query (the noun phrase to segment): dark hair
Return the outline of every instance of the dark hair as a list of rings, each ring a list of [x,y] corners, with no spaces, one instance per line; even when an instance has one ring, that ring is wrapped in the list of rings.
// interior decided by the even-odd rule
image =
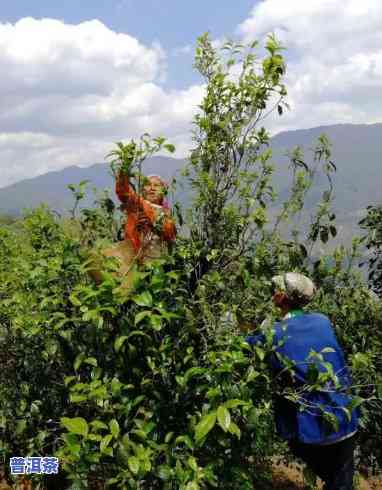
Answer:
[[[306,305],[306,302],[301,299],[297,298],[292,298],[288,296],[287,292],[283,291],[279,291],[283,294],[284,294],[285,299],[287,302],[290,309],[299,309]],[[274,295],[277,290],[277,286],[273,288],[272,289]]]
[[[290,306],[291,309],[298,309],[304,307],[306,304],[307,303],[301,300],[296,299],[298,298],[290,299],[287,295],[288,302]]]

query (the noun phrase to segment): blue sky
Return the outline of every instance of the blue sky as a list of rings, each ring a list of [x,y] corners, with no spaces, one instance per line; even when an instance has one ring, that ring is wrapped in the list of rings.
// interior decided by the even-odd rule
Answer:
[[[204,94],[203,81],[193,69],[193,54],[197,37],[209,30],[214,41],[233,36],[244,44],[258,39],[262,45],[267,34],[274,33],[286,47],[287,74],[284,80],[288,91],[287,101],[292,109],[280,117],[273,114],[262,122],[271,134],[288,130],[342,123],[381,123],[380,88],[382,84],[382,0],[252,0],[117,0],[4,0],[0,6],[0,187],[30,177],[72,165],[86,166],[102,161],[115,141],[139,137],[144,132],[167,137],[177,148],[176,156],[187,157],[192,144],[191,137],[192,121]]]
[[[199,79],[192,67],[193,52],[177,54],[176,50],[186,46],[195,46],[196,38],[206,31],[210,31],[213,38],[219,38],[225,36],[234,36],[237,26],[246,19],[256,2],[252,0],[195,0],[189,1],[175,0],[66,0],[61,1],[43,0],[14,0],[2,3],[0,14],[0,21],[15,22],[21,18],[28,16],[39,18],[44,18],[48,17],[63,20],[68,23],[76,24],[91,19],[99,19],[113,30],[130,34],[143,43],[148,45],[158,41],[169,54],[168,73],[166,85],[173,88],[182,88]]]

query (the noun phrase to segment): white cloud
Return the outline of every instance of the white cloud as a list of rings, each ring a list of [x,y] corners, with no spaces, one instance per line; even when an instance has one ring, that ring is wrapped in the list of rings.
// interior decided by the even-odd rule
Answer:
[[[25,18],[14,24],[0,24],[0,46],[2,70],[1,85],[2,93],[15,93],[21,90],[28,96],[35,94],[80,96],[86,94],[94,94],[103,95],[108,93],[111,86],[116,90],[136,87],[143,81],[155,80],[164,66],[164,53],[158,45],[148,48],[142,45],[134,38],[126,34],[116,34],[96,19],[76,25],[68,25],[58,20],[48,19],[38,20],[30,18]]]
[[[247,42],[256,39],[263,40],[267,34],[273,32],[287,49],[285,53],[287,61],[287,76],[285,81],[288,89],[288,97],[292,110],[281,118],[273,116],[269,121],[270,128],[275,131],[310,127],[335,123],[369,123],[381,121],[382,117],[378,103],[382,74],[382,2],[375,0],[312,0],[305,2],[298,0],[264,0],[254,7],[249,18],[239,26],[239,34]]]
[[[177,141],[183,153],[190,138],[190,123],[202,96],[202,86],[192,86],[183,91],[167,91],[162,87],[166,74],[166,56],[160,45],[145,46],[129,35],[114,32],[97,20],[70,25],[58,20],[25,18],[14,24],[0,24],[0,165],[1,170],[0,187],[28,177],[69,165],[83,165],[101,161],[112,145],[114,141],[138,136],[147,131],[155,135],[162,134]]]
[[[165,88],[167,56],[159,44],[147,46],[128,34],[114,32],[96,19],[73,26],[58,20],[24,18],[14,24],[0,24],[0,188],[23,178],[71,165],[84,165],[102,161],[114,141],[138,136],[145,131],[166,136],[179,148],[178,156],[184,156],[190,144],[192,119],[203,94],[203,86],[196,85],[184,90],[169,90]],[[288,100],[292,109],[282,117],[272,116],[266,124],[273,132],[343,122],[366,123],[381,121],[379,96],[382,74],[382,2],[378,0],[263,0],[254,7],[249,17],[238,29],[239,36],[246,41],[263,40],[267,33],[274,32],[286,47]],[[188,53],[189,45],[171,52],[173,63],[177,54]],[[219,46],[223,40],[218,38],[213,44]]]

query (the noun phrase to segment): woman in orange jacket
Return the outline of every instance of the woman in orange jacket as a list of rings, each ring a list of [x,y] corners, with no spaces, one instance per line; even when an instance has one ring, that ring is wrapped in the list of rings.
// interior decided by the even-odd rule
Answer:
[[[120,262],[119,275],[124,276],[123,284],[126,292],[132,287],[133,276],[130,272],[135,261],[141,264],[146,260],[158,258],[166,251],[167,245],[176,239],[176,230],[174,222],[170,214],[170,209],[164,199],[165,190],[167,185],[159,176],[153,175],[148,177],[141,196],[135,192],[126,175],[120,173],[116,180],[116,193],[122,204],[127,216],[124,228],[124,239],[108,248],[102,250],[102,255],[106,257],[117,257]],[[98,285],[102,282],[102,276],[98,265],[88,271]]]
[[[165,245],[175,240],[176,234],[176,230],[174,222],[170,215],[170,211],[164,200],[165,190],[167,185],[158,175],[152,175],[147,178],[141,195],[137,194],[131,185],[128,176],[120,173],[117,177],[116,182],[116,193],[119,199],[122,203],[127,216],[124,231],[125,240],[132,247],[132,251],[135,257],[141,262],[145,259],[159,257],[165,250]]]

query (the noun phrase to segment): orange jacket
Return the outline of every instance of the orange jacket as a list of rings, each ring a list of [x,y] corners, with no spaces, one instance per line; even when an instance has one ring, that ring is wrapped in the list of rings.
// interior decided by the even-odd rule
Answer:
[[[127,219],[125,224],[124,233],[125,239],[131,242],[136,253],[140,252],[144,236],[150,233],[158,215],[159,208],[136,193],[130,184],[127,176],[120,174],[116,180],[116,193],[121,202],[126,205],[126,209]],[[176,236],[176,230],[174,222],[170,216],[167,209],[160,207],[165,214],[163,222],[162,231],[160,236],[164,241],[169,242],[174,240]],[[138,229],[140,218],[144,218],[148,223],[144,226]]]

